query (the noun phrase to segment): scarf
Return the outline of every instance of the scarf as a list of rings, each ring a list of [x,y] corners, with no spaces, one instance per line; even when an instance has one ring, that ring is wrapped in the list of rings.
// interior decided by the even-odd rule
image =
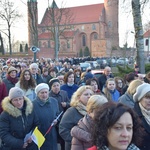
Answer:
[[[78,112],[84,116],[87,114],[86,108],[85,104],[84,106],[81,102],[77,104],[76,108],[78,111]]]
[[[147,123],[150,125],[150,111],[146,110],[141,104],[140,102],[139,104],[140,108],[143,115]]]
[[[13,78],[9,75],[7,75],[7,79],[12,83],[15,84],[19,81],[18,80],[17,78]]]
[[[130,144],[127,149],[128,150],[140,150],[138,147],[133,144]],[[110,149],[106,146],[104,146],[101,148],[97,150],[112,150]]]

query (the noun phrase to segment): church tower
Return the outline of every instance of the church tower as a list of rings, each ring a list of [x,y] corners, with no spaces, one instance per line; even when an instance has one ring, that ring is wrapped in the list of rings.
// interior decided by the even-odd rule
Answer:
[[[28,11],[28,44],[29,48],[33,46],[39,47],[38,46],[38,28],[37,30],[38,24],[38,13],[37,4],[37,0],[29,0],[27,1]]]
[[[113,49],[114,50],[115,50],[119,48],[119,39],[118,20],[119,16],[118,18],[119,10],[118,11],[119,4],[119,0],[104,0],[105,14],[105,22],[106,24],[105,35],[107,43],[106,45],[107,51],[107,56],[110,56]]]

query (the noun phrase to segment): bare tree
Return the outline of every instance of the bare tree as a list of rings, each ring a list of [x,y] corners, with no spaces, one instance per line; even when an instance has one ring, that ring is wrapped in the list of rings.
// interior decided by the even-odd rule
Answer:
[[[11,29],[14,24],[15,24],[16,20],[20,18],[23,15],[19,14],[20,13],[16,10],[18,9],[14,7],[14,3],[9,0],[1,0],[0,3],[0,13],[1,27],[0,32],[4,34],[5,34],[8,39],[9,47],[10,55],[12,55],[12,44],[11,39],[12,41],[11,36],[12,36],[11,33]]]
[[[72,21],[73,23],[74,17],[72,13],[69,8],[63,8],[65,7],[59,8],[58,8],[54,0],[53,1],[51,8],[49,7],[47,10],[45,18],[42,23],[43,23],[43,24],[47,29],[50,33],[50,39],[54,40],[55,44],[55,59],[58,60],[59,46],[59,40],[60,36],[67,40],[67,38],[66,38],[64,33],[66,32],[64,31],[71,31],[69,30],[73,29],[73,25],[71,25]]]
[[[144,30],[145,32],[149,30],[150,30],[150,20],[148,23],[144,24]]]
[[[132,8],[133,20],[134,24],[135,36],[136,43],[137,53],[137,64],[138,64],[140,68],[140,72],[143,73],[145,73],[145,63],[144,59],[145,61],[144,57],[145,59],[144,54],[144,46],[143,31],[142,19],[141,15],[141,11],[142,7],[144,8],[144,6],[141,6],[144,4],[149,1],[145,0],[141,0],[143,1],[137,0],[132,0]]]

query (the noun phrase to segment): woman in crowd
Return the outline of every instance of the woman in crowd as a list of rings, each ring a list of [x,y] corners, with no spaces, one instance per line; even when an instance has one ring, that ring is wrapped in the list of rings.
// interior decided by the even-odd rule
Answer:
[[[1,103],[4,98],[8,95],[7,91],[6,86],[3,82],[0,76],[0,115],[2,111]]]
[[[104,91],[103,91],[107,99],[110,101],[118,102],[118,100],[120,96],[120,94],[116,88],[116,84],[114,78],[111,78],[107,79],[106,83],[106,87],[104,89]]]
[[[120,97],[122,94],[122,90],[124,86],[124,82],[122,78],[120,77],[115,77],[114,80],[115,78],[116,88],[119,92],[120,93]]]
[[[7,77],[4,79],[3,80],[4,84],[5,83],[7,90],[8,94],[9,92],[9,90],[13,87],[15,87],[15,85],[18,81],[17,74],[17,69],[14,67],[10,66],[7,72]]]
[[[102,94],[100,90],[99,89],[98,82],[96,78],[90,78],[92,79],[88,79],[86,82],[86,85],[90,85],[92,87],[94,94]]]
[[[34,109],[38,117],[40,125],[39,129],[43,135],[45,135],[46,140],[40,149],[41,150],[58,150],[57,147],[57,136],[56,127],[54,126],[51,129],[49,133],[48,130],[51,124],[54,123],[54,125],[57,123],[56,118],[59,113],[59,109],[57,100],[51,97],[49,97],[49,88],[48,84],[44,83],[41,83],[37,85],[35,89],[35,92],[37,96],[35,100],[33,101]],[[46,131],[47,133],[46,135]]]
[[[71,136],[73,137],[72,139],[72,143],[71,150],[86,150],[92,146],[91,130],[93,126],[93,119],[95,110],[102,106],[105,103],[109,101],[103,96],[99,95],[94,95],[89,98],[86,108],[87,112],[87,114],[83,117],[85,118],[80,119],[77,126],[74,126],[71,131]]]
[[[67,92],[68,94],[69,99],[71,99],[72,96],[74,92],[78,89],[78,85],[75,84],[75,82],[74,73],[71,71],[70,71],[66,73],[64,77],[64,80],[65,84],[61,86],[61,90],[63,90]]]
[[[2,102],[2,105],[3,111],[0,116],[0,137],[2,141],[2,145],[1,146],[2,150],[37,150],[37,146],[32,142],[30,138],[24,141],[25,137],[29,132],[33,131],[35,127],[39,125],[39,123],[36,115],[34,111],[33,112],[33,107],[32,103],[28,98],[24,96],[24,92],[21,89],[17,87],[14,87],[10,89],[9,94]]]
[[[65,141],[65,150],[70,150],[71,148],[71,139],[72,141],[71,133],[70,133],[73,126],[77,125],[78,121],[85,116],[87,112],[86,111],[86,107],[88,100],[93,94],[93,92],[91,86],[81,86],[73,95],[70,103],[71,107],[67,109],[67,110],[64,114],[61,120],[59,127],[59,131],[60,135]]]
[[[134,102],[135,100],[135,104],[134,108],[137,113],[141,119],[142,121],[142,126],[145,132],[145,134],[143,138],[143,141],[140,147],[139,146],[140,150],[149,150],[150,148],[150,84],[146,83],[142,83],[144,84],[139,85],[136,90],[136,92],[133,96]]]
[[[144,83],[145,82],[150,84],[150,72],[149,72],[145,75],[144,79]]]
[[[140,122],[140,120],[135,112],[131,108],[120,103],[117,103],[110,102],[106,103],[95,112],[94,117],[94,123],[92,135],[94,144],[97,147],[94,147],[88,150],[141,150],[136,146],[139,145],[142,139],[142,130]]]
[[[125,91],[125,95],[124,93],[119,99],[119,102],[124,104],[132,108],[134,108],[135,102],[133,99],[133,95],[135,94],[137,87],[143,83],[141,80],[137,79],[132,81],[130,82],[132,83],[130,83],[128,88],[126,92]]]
[[[15,86],[18,87],[19,87],[23,90],[26,97],[28,97],[32,102],[35,98],[35,92],[34,90],[36,86],[36,83],[32,76],[31,72],[27,69],[26,69],[22,71],[19,81],[17,82]]]
[[[74,70],[75,80],[75,84],[77,84],[78,86],[78,84],[81,79],[81,70],[80,69],[76,69]]]

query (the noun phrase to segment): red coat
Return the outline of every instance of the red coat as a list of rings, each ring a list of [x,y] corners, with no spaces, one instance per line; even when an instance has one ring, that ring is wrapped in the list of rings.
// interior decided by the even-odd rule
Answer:
[[[6,86],[3,82],[1,83],[0,84],[0,114],[2,112],[1,103],[2,100],[7,96],[8,96],[7,89],[6,90]]]
[[[98,147],[94,146],[88,149],[89,150],[97,150],[97,148]]]

